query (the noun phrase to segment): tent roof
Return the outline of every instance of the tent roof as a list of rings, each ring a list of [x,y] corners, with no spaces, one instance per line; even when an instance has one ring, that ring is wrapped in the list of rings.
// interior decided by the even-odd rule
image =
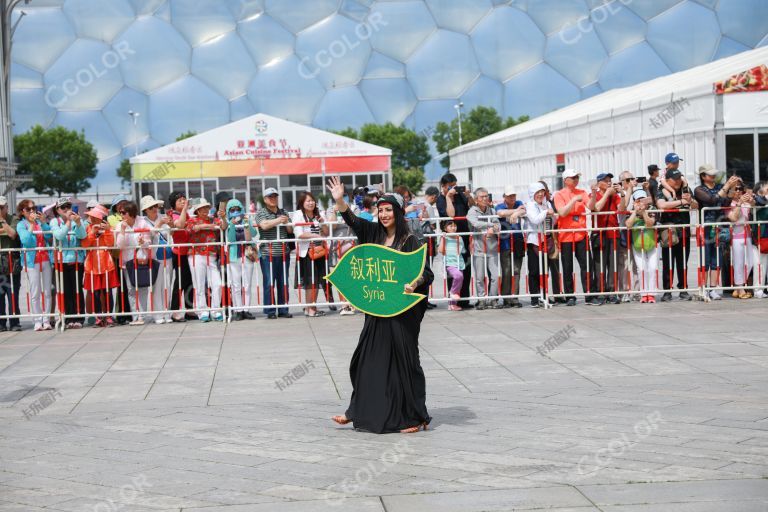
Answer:
[[[611,90],[533,119],[526,122],[458,147],[450,151],[451,156],[469,150],[489,146],[508,140],[513,140],[548,131],[554,126],[563,127],[566,123],[582,119],[586,116],[605,117],[620,108],[624,110],[631,106],[639,107],[641,103],[669,96],[674,93],[705,87],[711,90],[714,82],[723,80],[731,76],[768,62],[768,46],[744,52],[684,71],[661,77],[629,87]]]
[[[248,160],[260,159],[337,158],[375,156],[391,156],[391,150],[315,128],[260,113],[142,154],[130,159],[131,164],[166,162],[184,162]]]

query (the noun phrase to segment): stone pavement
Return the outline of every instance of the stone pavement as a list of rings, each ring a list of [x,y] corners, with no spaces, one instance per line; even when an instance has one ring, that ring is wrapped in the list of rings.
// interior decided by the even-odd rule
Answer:
[[[424,512],[532,510],[627,512],[768,512],[768,301],[755,300],[694,303],[510,310],[452,313],[442,308],[429,313],[423,325],[421,351],[433,421],[431,430],[413,435],[372,435],[333,425],[330,416],[344,411],[350,391],[347,368],[362,322],[362,316],[239,322],[228,326],[197,323],[40,333],[2,333],[0,345],[0,511],[330,511]],[[296,377],[282,378],[294,369]]]

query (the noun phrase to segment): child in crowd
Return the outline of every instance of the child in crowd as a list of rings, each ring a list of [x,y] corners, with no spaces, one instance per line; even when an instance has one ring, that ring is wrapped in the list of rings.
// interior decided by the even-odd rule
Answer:
[[[446,220],[441,223],[441,228],[444,233],[440,239],[439,253],[444,256],[444,263],[447,275],[452,278],[452,285],[450,291],[450,299],[449,310],[454,311],[462,311],[457,302],[460,298],[460,292],[463,282],[463,271],[465,268],[465,263],[462,255],[464,251],[464,243],[460,236],[456,235],[457,229],[456,223],[452,220]]]
[[[656,303],[654,294],[659,257],[658,253],[657,232],[654,228],[656,221],[654,213],[648,212],[648,209],[653,207],[652,200],[641,186],[633,190],[632,197],[633,203],[631,215],[626,219],[626,226],[630,230],[636,271],[640,282],[641,303]]]

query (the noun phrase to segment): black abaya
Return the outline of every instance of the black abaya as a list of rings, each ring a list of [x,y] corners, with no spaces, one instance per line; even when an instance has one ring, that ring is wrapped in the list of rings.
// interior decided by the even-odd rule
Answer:
[[[420,364],[418,344],[420,325],[426,310],[427,300],[423,299],[412,308],[394,317],[384,318],[366,314],[364,325],[350,364],[350,374],[353,390],[346,416],[357,429],[375,433],[390,433],[431,422],[425,403],[426,395],[425,376]],[[347,224],[352,228],[360,243],[373,243],[384,245],[386,238],[386,231],[381,225],[358,218],[348,210],[341,214]],[[391,248],[405,252],[416,251],[422,245],[415,236],[409,235],[406,240]],[[422,282],[414,291],[427,295],[433,276],[427,260],[422,276]]]

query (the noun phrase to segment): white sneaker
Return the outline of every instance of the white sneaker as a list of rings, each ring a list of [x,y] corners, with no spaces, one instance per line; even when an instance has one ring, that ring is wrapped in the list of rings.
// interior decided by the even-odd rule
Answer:
[[[43,325],[43,330],[51,330],[53,329],[52,325],[48,322],[44,322]]]
[[[164,324],[166,323],[166,319],[162,318],[157,318],[159,319],[155,319],[155,324]]]
[[[43,329],[43,327],[42,323],[36,322],[34,325],[34,331],[42,331]]]
[[[757,298],[762,298],[766,297],[764,290],[760,289],[759,289],[754,292],[754,297]]]
[[[342,308],[342,309],[339,314],[345,316],[349,315],[353,315],[355,314],[355,310],[354,309],[350,307],[345,307],[347,308]]]
[[[709,295],[710,299],[713,300],[720,300],[722,299],[722,295],[718,292],[715,290],[710,290]]]
[[[130,322],[129,325],[134,326],[141,326],[145,324],[145,323],[143,319],[139,318]]]

